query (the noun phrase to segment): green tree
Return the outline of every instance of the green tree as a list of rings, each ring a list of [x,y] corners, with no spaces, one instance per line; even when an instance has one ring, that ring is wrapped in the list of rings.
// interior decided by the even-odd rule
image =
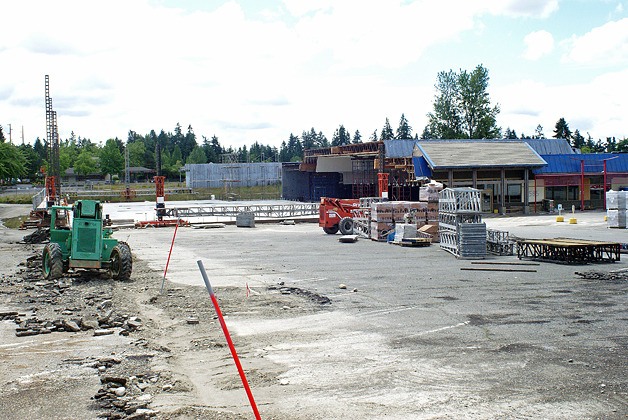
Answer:
[[[518,138],[515,130],[511,130],[509,126],[505,131],[504,135],[504,139],[516,139]]]
[[[358,144],[362,143],[362,137],[359,131],[360,130],[356,130],[356,131],[354,134],[352,142],[354,144]]]
[[[334,132],[332,139],[331,146],[340,146],[347,145],[351,143],[351,138],[350,134],[346,128],[341,124],[339,128]]]
[[[207,163],[207,157],[204,152],[202,148],[198,146],[196,146],[192,151],[188,157],[186,161],[187,164],[202,164]]]
[[[79,175],[86,175],[93,174],[98,172],[98,159],[92,152],[87,149],[83,149],[75,161],[74,166],[75,173]]]
[[[108,175],[118,175],[124,170],[124,158],[115,139],[108,139],[100,152],[100,163],[101,173]]]
[[[578,129],[576,129],[573,134],[572,139],[572,145],[574,148],[581,149],[585,144],[585,139],[581,134]]]
[[[30,144],[24,144],[17,147],[25,158],[26,162],[26,171],[25,176],[30,179],[34,181],[39,177],[40,172],[40,168],[43,164],[43,160],[34,149]]]
[[[60,173],[64,174],[67,169],[73,166],[75,160],[77,156],[77,151],[74,147],[67,145],[60,145],[59,150],[59,159]]]
[[[615,151],[624,153],[628,152],[628,138],[624,138],[618,142],[617,143],[615,150]]]
[[[377,141],[378,139],[377,129],[376,128],[369,138],[369,141]]]
[[[26,159],[19,149],[19,148],[9,143],[4,142],[0,142],[0,179],[7,180],[24,176],[26,173]]]
[[[534,134],[533,138],[540,139],[544,138],[545,136],[543,132],[543,126],[540,124],[538,124],[535,130],[535,134]]]
[[[412,128],[409,124],[404,114],[402,112],[402,115],[400,119],[399,126],[398,126],[395,138],[398,139],[412,139]]]
[[[145,166],[145,162],[146,148],[144,141],[135,141],[127,144],[126,148],[127,147],[129,155],[129,166],[136,167]]]
[[[454,139],[464,138],[464,134],[462,128],[462,119],[460,107],[460,98],[458,80],[458,76],[452,69],[447,72],[443,71],[438,73],[435,86],[437,93],[435,96],[433,106],[433,112],[427,114],[428,118],[428,125],[422,134],[429,134],[429,138]]]
[[[4,134],[2,125],[0,125],[0,143],[4,143],[6,141],[5,136]]]
[[[429,133],[436,138],[449,138],[453,139],[464,138],[500,138],[501,130],[496,123],[496,118],[500,110],[499,105],[491,106],[488,90],[489,77],[488,70],[479,64],[471,73],[463,70],[458,74],[452,70],[439,73],[435,87],[437,91],[434,102],[434,111],[428,114]]]
[[[567,122],[566,121],[562,116],[556,123],[553,137],[559,139],[563,139],[570,140],[572,135]]]
[[[392,140],[394,137],[394,133],[392,129],[388,118],[386,118],[385,123],[382,129],[380,136],[380,140]]]

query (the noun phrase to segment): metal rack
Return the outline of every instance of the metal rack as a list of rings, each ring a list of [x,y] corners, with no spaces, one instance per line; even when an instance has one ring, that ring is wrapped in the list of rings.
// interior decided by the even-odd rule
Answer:
[[[487,250],[487,235],[486,224],[481,221],[481,198],[479,190],[470,188],[447,188],[439,192],[439,231],[441,248],[460,258],[477,259],[485,258]]]

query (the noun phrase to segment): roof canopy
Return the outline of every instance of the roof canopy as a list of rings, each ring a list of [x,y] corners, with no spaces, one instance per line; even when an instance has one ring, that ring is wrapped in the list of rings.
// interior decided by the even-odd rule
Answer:
[[[546,165],[546,161],[538,154],[524,141],[461,140],[445,140],[441,141],[420,141],[416,143],[413,156],[423,156],[432,170],[486,168],[534,168]]]
[[[628,173],[628,154],[622,153],[615,154],[611,153],[600,153],[598,154],[575,154],[547,155],[543,157],[547,161],[548,165],[544,167],[533,170],[535,175],[554,174],[566,174],[581,173],[584,162],[584,173],[590,174],[593,173],[604,173],[604,162],[606,162],[606,173]]]

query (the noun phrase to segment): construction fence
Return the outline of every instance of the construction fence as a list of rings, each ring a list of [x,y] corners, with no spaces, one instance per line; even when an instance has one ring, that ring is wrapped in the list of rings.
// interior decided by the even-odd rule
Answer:
[[[266,163],[229,163],[217,164],[213,163],[203,164],[185,164],[186,178],[186,187],[191,188],[233,188],[272,185],[277,184],[281,182],[282,164],[279,162],[270,162]]]

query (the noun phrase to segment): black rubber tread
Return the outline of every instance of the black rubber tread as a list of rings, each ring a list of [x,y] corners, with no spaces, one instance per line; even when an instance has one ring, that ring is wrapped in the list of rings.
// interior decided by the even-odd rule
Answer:
[[[354,228],[353,219],[350,217],[345,217],[340,220],[338,227],[342,235],[352,235],[353,233]]]
[[[60,245],[56,243],[49,243],[44,248],[42,255],[42,267],[43,277],[46,279],[54,279],[61,278],[63,274],[63,257]]]
[[[110,266],[110,275],[115,280],[125,281],[130,279],[132,271],[132,256],[130,248],[125,242],[119,242],[113,249],[111,253]]]
[[[335,234],[337,233],[339,229],[338,225],[334,225],[330,227],[323,227],[324,232],[328,234]]]

